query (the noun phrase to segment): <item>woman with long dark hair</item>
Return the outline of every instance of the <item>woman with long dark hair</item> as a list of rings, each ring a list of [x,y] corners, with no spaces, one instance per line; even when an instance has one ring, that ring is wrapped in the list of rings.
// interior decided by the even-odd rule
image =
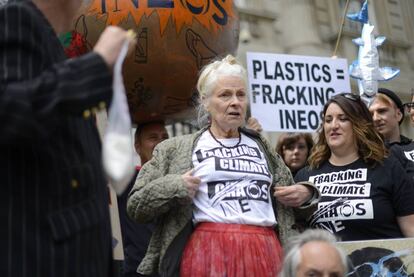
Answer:
[[[309,166],[299,171],[295,178],[296,181],[310,181],[318,187],[322,196],[317,210],[313,215],[309,223],[314,228],[320,228],[328,230],[337,235],[343,240],[358,240],[414,237],[414,186],[406,174],[400,163],[392,157],[387,157],[387,152],[381,137],[374,128],[373,121],[368,109],[357,95],[349,94],[340,94],[328,100],[323,110],[323,121],[319,130],[318,139],[309,158]]]

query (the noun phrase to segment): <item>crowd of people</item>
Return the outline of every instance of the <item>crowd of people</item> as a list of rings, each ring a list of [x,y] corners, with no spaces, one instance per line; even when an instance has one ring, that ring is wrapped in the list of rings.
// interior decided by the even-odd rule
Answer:
[[[291,269],[282,269],[280,245],[297,236],[297,231],[304,229],[316,229],[313,235],[307,231],[299,236],[304,244],[309,240],[334,242],[330,234],[343,241],[414,237],[414,191],[407,147],[396,152],[395,148],[411,144],[411,140],[400,135],[399,128],[405,110],[411,112],[412,104],[403,104],[396,94],[389,90],[380,89],[376,98],[369,107],[356,94],[344,93],[334,96],[325,104],[322,114],[323,122],[314,139],[307,133],[282,133],[274,151],[253,127],[244,128],[247,90],[244,69],[229,69],[234,66],[239,67],[235,59],[229,56],[206,66],[201,73],[198,84],[200,95],[199,120],[204,127],[195,134],[169,139],[157,147],[149,166],[144,167],[129,195],[128,210],[130,217],[140,222],[155,221],[158,226],[145,258],[137,270],[142,273],[167,272],[169,276],[276,276],[280,270],[283,276],[299,276],[300,267],[295,263],[296,275],[285,275],[292,270],[287,251],[285,265]],[[325,269],[335,271],[336,276],[343,276],[349,267],[343,260],[343,254],[339,251],[334,263],[321,262]],[[272,210],[268,204],[255,205],[254,201],[263,201],[261,190],[273,192],[272,202],[275,218],[265,213]],[[266,245],[260,245],[261,239],[243,233],[259,233],[266,238]],[[260,232],[271,226],[276,233],[276,240],[268,234]],[[295,210],[286,217],[284,209],[294,206]],[[251,188],[255,188],[258,193],[252,199]],[[385,99],[387,105],[378,105],[379,99]],[[317,250],[319,246],[315,242],[309,250]],[[265,171],[273,178],[263,179]],[[168,257],[170,248],[174,251],[174,257]],[[293,176],[296,183],[289,180],[286,174]],[[290,231],[288,222],[295,223]],[[390,128],[392,137],[385,135]],[[327,259],[332,262],[331,255],[327,255]],[[255,159],[262,156],[262,161]]]
[[[142,222],[155,221],[157,225],[145,257],[137,270],[143,274],[149,274],[157,271],[165,273],[169,276],[275,276],[280,269],[282,258],[281,242],[297,232],[294,228],[295,216],[314,208],[314,204],[318,197],[318,190],[308,182],[295,184],[288,169],[270,146],[258,133],[243,128],[247,107],[247,83],[245,70],[231,55],[221,60],[213,62],[202,71],[197,86],[200,93],[199,119],[203,128],[194,134],[172,138],[161,143],[155,148],[152,159],[143,166],[128,199],[128,213],[132,219]],[[277,224],[279,231],[278,237],[273,229]],[[296,214],[292,208],[297,208]]]
[[[321,125],[314,137],[304,133],[289,133],[281,135],[276,146],[271,146],[261,134],[260,122],[253,118],[247,119],[249,93],[246,70],[231,54],[207,64],[201,71],[197,84],[199,95],[197,111],[200,129],[192,134],[169,138],[164,122],[156,121],[138,125],[135,134],[135,149],[142,162],[124,193],[118,196],[118,202],[125,258],[122,268],[122,276],[238,276],[343,276],[349,271],[348,258],[335,242],[414,237],[414,142],[401,134],[399,126],[408,112],[414,125],[414,94],[411,102],[404,104],[392,90],[381,88],[368,106],[354,93],[341,93],[334,96],[323,106]],[[93,113],[111,104],[113,67],[123,45],[134,43],[123,29],[111,26],[105,29],[91,53],[68,60],[57,35],[70,29],[73,16],[78,13],[82,0],[22,0],[10,2],[0,9],[0,120],[2,124],[0,169],[3,177],[1,244],[0,276],[114,276],[116,271],[112,259],[111,230],[108,209],[109,202],[107,184],[101,163],[101,145]]]

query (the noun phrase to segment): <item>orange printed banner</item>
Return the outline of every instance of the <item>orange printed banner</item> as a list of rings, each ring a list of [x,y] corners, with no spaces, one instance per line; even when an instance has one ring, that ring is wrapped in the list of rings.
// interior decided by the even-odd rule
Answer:
[[[169,20],[172,20],[176,28],[178,34],[184,25],[192,25],[193,20],[197,20],[202,25],[210,31],[217,32],[227,25],[230,18],[234,19],[236,15],[234,10],[233,1],[227,0],[94,0],[89,8],[89,14],[99,16],[107,16],[106,25],[117,25],[127,18],[130,14],[138,25],[143,16],[149,17],[154,11],[158,14],[160,22],[160,30],[162,34],[167,26]]]

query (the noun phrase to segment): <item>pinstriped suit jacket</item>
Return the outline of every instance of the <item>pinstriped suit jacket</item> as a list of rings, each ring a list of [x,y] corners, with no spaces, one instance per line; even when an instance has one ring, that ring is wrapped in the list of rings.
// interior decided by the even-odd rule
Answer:
[[[111,239],[108,208],[108,193],[101,167],[101,146],[94,120],[90,117],[83,117],[84,111],[111,101],[111,74],[101,57],[92,53],[78,59],[66,60],[63,50],[51,26],[43,15],[31,1],[19,0],[8,4],[0,8],[0,193],[0,277],[37,276],[71,276],[109,276],[111,269]]]

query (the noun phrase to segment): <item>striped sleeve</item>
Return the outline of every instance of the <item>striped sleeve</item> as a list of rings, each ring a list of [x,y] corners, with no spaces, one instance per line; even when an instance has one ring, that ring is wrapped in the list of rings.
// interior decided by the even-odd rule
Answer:
[[[106,103],[110,101],[112,92],[111,87],[112,80],[110,72],[102,58],[97,53],[90,53],[82,57],[75,59],[66,60],[47,68],[40,64],[43,60],[48,60],[47,46],[50,41],[44,41],[42,33],[45,28],[31,10],[18,3],[6,6],[0,10],[0,124],[2,131],[1,142],[6,142],[17,139],[33,139],[33,137],[46,137],[49,130],[53,129],[61,116],[81,116],[84,110],[97,106],[102,102]]]

